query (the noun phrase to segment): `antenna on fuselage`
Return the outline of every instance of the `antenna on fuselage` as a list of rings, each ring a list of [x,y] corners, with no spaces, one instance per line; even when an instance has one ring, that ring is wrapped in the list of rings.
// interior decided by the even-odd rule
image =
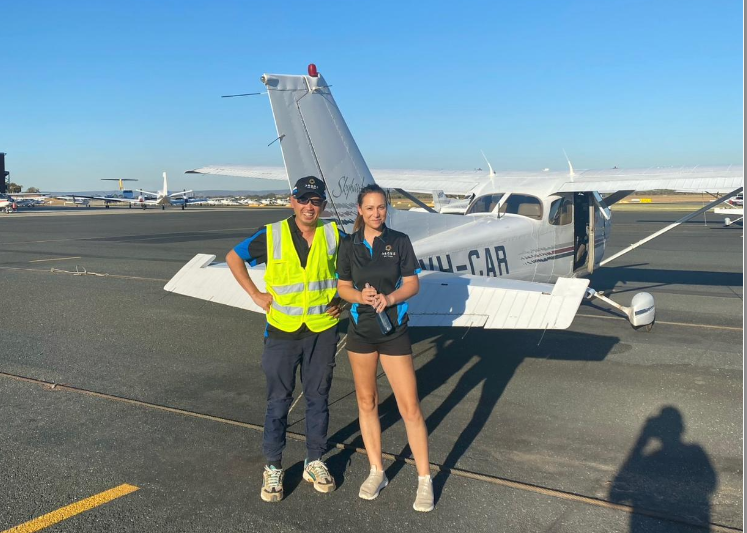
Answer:
[[[569,177],[571,178],[571,182],[573,179],[576,175],[573,168],[572,164],[565,150],[563,148],[563,152],[567,161],[569,168]]]
[[[481,149],[481,153],[487,164],[489,168],[489,175],[491,183],[491,184],[494,188],[495,186],[494,178],[496,177],[496,174],[491,164],[482,150]]]
[[[256,92],[252,93],[233,94],[229,95],[222,95],[221,98],[225,98],[240,97],[256,95],[266,94],[266,92]]]

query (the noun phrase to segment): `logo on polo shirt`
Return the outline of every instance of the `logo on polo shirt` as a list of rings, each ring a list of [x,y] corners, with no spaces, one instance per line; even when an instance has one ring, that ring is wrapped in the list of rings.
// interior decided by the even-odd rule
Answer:
[[[392,258],[396,256],[396,252],[392,250],[392,246],[388,244],[385,247],[384,251],[381,252],[381,256],[384,257],[388,257]]]

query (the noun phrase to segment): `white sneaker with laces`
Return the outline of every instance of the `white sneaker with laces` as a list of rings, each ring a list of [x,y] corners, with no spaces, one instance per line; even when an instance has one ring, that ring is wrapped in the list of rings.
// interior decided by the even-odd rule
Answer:
[[[420,512],[431,512],[434,508],[434,496],[431,477],[429,474],[425,476],[418,476],[418,486],[415,501],[413,505],[413,509]]]
[[[282,501],[284,495],[283,486],[284,471],[282,468],[278,468],[271,466],[265,466],[263,476],[263,482],[261,492],[261,497],[263,501],[270,502]]]
[[[359,497],[366,500],[372,500],[376,498],[381,490],[388,485],[388,480],[384,472],[380,470],[375,466],[371,466],[369,475],[360,488]]]
[[[334,479],[324,462],[320,460],[315,460],[310,462],[305,462],[305,465],[302,478],[308,482],[313,484],[315,490],[322,493],[328,493],[334,491],[336,488],[336,484]]]

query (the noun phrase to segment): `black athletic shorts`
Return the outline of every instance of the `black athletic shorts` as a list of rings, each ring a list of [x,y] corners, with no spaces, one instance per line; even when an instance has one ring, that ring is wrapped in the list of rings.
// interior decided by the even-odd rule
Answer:
[[[346,350],[353,352],[366,354],[368,353],[377,352],[384,355],[397,356],[412,355],[412,348],[409,333],[405,325],[404,330],[402,333],[392,338],[386,337],[380,337],[376,339],[366,339],[358,334],[353,327],[348,327],[348,334],[346,340]]]

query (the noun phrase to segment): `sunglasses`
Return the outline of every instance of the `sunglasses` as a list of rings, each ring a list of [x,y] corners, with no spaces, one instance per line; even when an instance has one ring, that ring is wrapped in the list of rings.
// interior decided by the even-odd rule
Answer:
[[[325,201],[321,198],[316,197],[314,198],[302,197],[304,198],[296,198],[297,203],[301,205],[306,205],[310,202],[315,207],[319,207],[323,205]]]

